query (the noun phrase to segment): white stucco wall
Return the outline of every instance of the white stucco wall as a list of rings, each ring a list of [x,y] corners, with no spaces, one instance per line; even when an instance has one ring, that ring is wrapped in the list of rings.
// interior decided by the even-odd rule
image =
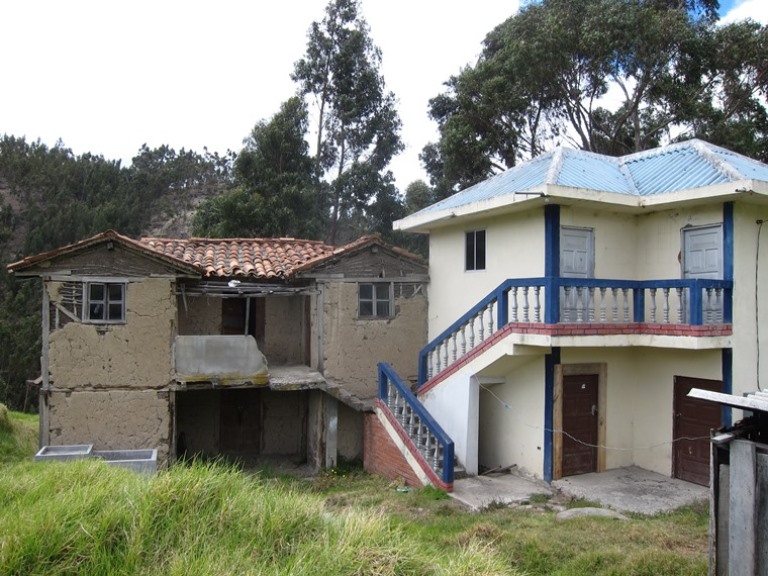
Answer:
[[[481,470],[514,465],[521,471],[541,477],[543,468],[544,442],[545,362],[543,356],[531,356],[525,358],[498,383],[481,378],[479,388],[479,462]]]
[[[602,363],[607,364],[606,399],[606,469],[635,465],[669,476],[672,471],[673,396],[674,376],[680,376],[718,380],[722,379],[720,350],[701,351],[646,348],[604,349],[581,349],[571,348],[562,350],[561,364]]]
[[[635,275],[635,260],[627,256],[634,253],[638,248],[637,229],[637,221],[633,215],[625,213],[613,213],[569,207],[562,207],[560,216],[561,226],[568,226],[590,228],[594,229],[595,273],[595,278],[634,279]]]
[[[479,408],[477,390],[477,381],[473,381],[471,367],[455,373],[449,380],[432,390],[418,397],[429,412],[454,442],[454,452],[456,457],[465,467],[468,474],[473,475],[478,473],[477,462],[478,457],[477,452],[478,445],[477,436]]]
[[[768,386],[768,319],[768,208],[753,205],[737,204],[734,211],[734,248],[733,367],[733,394],[740,394]],[[766,221],[761,232],[756,221],[761,219]],[[758,362],[758,350],[765,351],[762,361]],[[758,232],[760,237],[760,248],[758,252]],[[757,263],[758,276],[754,275]],[[758,363],[761,370],[758,378]]]
[[[539,277],[544,275],[544,220],[543,209],[532,212],[482,220],[455,228],[437,230],[430,234],[429,340],[434,338],[503,281],[515,277]],[[465,271],[465,232],[473,230],[486,229],[486,269],[481,271]]]

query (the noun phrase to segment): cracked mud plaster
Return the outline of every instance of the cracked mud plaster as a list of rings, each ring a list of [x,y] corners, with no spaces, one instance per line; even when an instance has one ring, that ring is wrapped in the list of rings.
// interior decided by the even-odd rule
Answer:
[[[93,444],[95,450],[141,449],[158,448],[158,462],[166,462],[168,457],[170,418],[169,402],[167,397],[150,390],[142,391],[115,390],[111,391],[81,391],[70,394],[53,392],[49,398],[50,418],[50,445],[81,444]]]
[[[408,378],[416,374],[418,351],[426,344],[427,322],[427,299],[421,294],[408,298],[395,298],[395,317],[387,319],[358,319],[358,285],[354,283],[339,283],[329,285],[326,294],[324,310],[324,361],[325,375],[340,383],[365,383],[375,391],[377,362],[389,362],[402,377]]]
[[[172,377],[172,353],[173,327],[176,314],[175,301],[169,281],[164,279],[146,279],[128,284],[126,298],[126,323],[102,326],[72,322],[50,334],[49,355],[49,365],[55,387],[75,390],[93,388],[157,388],[167,386]],[[51,286],[49,290],[52,299],[58,295],[57,286]]]

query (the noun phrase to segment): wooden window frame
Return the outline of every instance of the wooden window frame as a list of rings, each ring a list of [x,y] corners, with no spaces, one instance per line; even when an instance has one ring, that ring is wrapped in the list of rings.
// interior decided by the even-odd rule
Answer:
[[[83,312],[82,322],[86,324],[126,324],[126,305],[127,283],[120,281],[115,282],[103,281],[87,281],[83,283],[83,294],[84,304],[82,308]],[[99,299],[92,299],[91,288],[96,286],[103,286],[103,298]],[[100,318],[94,318],[92,314],[92,305],[99,305],[103,306],[103,311]],[[110,297],[110,287],[120,287],[120,299]],[[119,305],[119,318],[110,318],[110,311],[112,307]]]
[[[394,317],[394,310],[392,282],[360,282],[358,285],[358,318],[367,320],[372,319],[388,319]],[[371,295],[363,297],[363,287],[371,287]],[[363,304],[370,304],[371,314],[363,313]],[[386,288],[387,292],[386,298],[380,296],[378,290],[382,288]],[[383,308],[383,303],[386,303],[386,313],[380,308]]]

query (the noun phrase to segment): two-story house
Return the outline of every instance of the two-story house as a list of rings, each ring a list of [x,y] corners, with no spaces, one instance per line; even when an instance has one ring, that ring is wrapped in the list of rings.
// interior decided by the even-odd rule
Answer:
[[[730,411],[686,397],[692,387],[742,395],[768,383],[768,362],[759,362],[768,332],[768,289],[767,238],[760,233],[768,217],[768,165],[701,141],[694,140],[617,158],[560,148],[510,169],[394,223],[397,230],[429,234],[430,260],[429,343],[421,353],[417,404],[402,391],[392,370],[383,370],[377,411],[386,425],[398,429],[396,444],[433,469],[431,480],[450,489],[454,459],[470,473],[514,465],[546,480],[632,465],[701,484],[709,482],[709,430],[730,422]],[[427,437],[432,449],[415,449]]]
[[[370,409],[376,392],[375,365],[382,356],[416,379],[415,354],[426,341],[426,263],[412,254],[368,236],[338,249],[320,242],[292,239],[132,239],[108,230],[81,242],[29,257],[8,266],[16,276],[42,278],[42,335],[40,409],[41,445],[93,444],[97,450],[157,448],[160,465],[179,456],[227,456],[248,460],[279,457],[308,463],[315,468],[335,465],[339,458],[362,458],[363,413]]]

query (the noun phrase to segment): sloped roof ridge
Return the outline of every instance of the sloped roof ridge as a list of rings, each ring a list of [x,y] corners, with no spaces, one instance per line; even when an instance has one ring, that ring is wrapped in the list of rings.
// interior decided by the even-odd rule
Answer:
[[[256,243],[271,242],[312,244],[325,246],[331,249],[334,247],[321,240],[314,240],[291,237],[227,237],[223,238],[207,237],[195,237],[183,238],[161,237],[149,236],[140,238],[137,242],[149,242],[153,241],[162,242],[177,242],[214,243],[224,243],[241,242]]]
[[[620,157],[623,165],[636,161],[648,159],[675,152],[679,150],[691,149],[700,156],[709,162],[712,166],[729,179],[741,180],[746,178],[744,174],[729,163],[717,156],[716,152],[726,155],[741,157],[751,161],[756,161],[746,156],[733,151],[713,144],[697,138],[666,144],[659,147],[628,154]]]
[[[193,264],[156,251],[137,240],[121,234],[112,229],[108,229],[102,232],[76,242],[37,254],[31,255],[19,261],[10,264],[6,267],[10,271],[22,270],[43,261],[89,247],[102,242],[111,241],[119,242],[125,246],[160,259],[176,266],[181,266],[188,270],[198,271],[199,267]]]
[[[556,184],[560,175],[568,148],[561,146],[559,146],[551,152],[552,159],[548,170],[544,180],[544,184]]]

